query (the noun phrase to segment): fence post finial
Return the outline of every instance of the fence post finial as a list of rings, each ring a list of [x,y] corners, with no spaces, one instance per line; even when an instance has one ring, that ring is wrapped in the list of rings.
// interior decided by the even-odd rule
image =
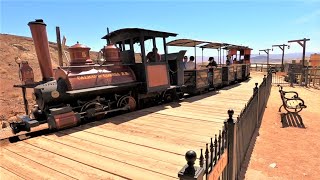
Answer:
[[[234,113],[234,110],[233,109],[229,109],[228,111],[229,119],[228,117],[228,122],[232,122],[233,124],[233,118],[232,117]]]
[[[180,180],[198,180],[203,179],[204,169],[201,167],[194,166],[197,156],[195,151],[191,150],[190,150],[186,152],[185,157],[187,164],[179,171],[178,176]]]
[[[258,83],[255,83],[255,87],[253,89],[253,94],[255,94],[255,93],[258,89]]]

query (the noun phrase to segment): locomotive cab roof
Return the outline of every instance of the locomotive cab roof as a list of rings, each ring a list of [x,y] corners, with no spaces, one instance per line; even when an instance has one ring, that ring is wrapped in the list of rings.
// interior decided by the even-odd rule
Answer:
[[[130,39],[134,40],[133,41],[133,43],[139,42],[140,41],[140,37],[143,36],[145,41],[146,40],[153,39],[153,38],[160,37],[166,38],[170,36],[176,37],[175,36],[178,34],[174,33],[159,31],[152,30],[137,28],[123,28],[125,29],[120,29],[112,32],[102,37],[102,39],[106,39],[112,41],[110,42],[116,43],[122,41],[124,41],[125,44],[130,44]]]

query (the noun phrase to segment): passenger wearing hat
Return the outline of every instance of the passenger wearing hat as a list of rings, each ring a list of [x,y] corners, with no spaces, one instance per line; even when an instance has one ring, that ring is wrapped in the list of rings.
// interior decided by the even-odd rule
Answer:
[[[228,66],[229,66],[231,62],[230,61],[230,56],[229,55],[225,56],[227,57],[226,64]]]
[[[210,57],[208,61],[209,61],[209,64],[205,67],[209,68],[208,67],[212,68],[213,67],[217,67],[217,63],[215,62],[214,57]]]
[[[217,67],[217,63],[215,62],[213,57],[210,57],[208,61],[209,61],[208,65],[206,67],[208,68],[209,66],[208,75],[209,79],[208,77],[208,83],[210,84],[214,83],[212,81],[214,80],[212,79],[213,73],[213,68],[216,67]]]

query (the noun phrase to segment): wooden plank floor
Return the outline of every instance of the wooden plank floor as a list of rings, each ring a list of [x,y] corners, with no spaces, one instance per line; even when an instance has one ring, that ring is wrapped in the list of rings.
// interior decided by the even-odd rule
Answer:
[[[179,102],[174,102],[164,105],[153,107],[95,122],[50,134],[41,136],[10,144],[6,143],[1,143],[0,162],[0,179],[177,179],[177,173],[186,163],[184,156],[185,152],[191,149],[196,151],[199,157],[200,148],[205,148],[205,144],[220,131],[227,116],[227,111],[230,107],[235,110],[235,118],[252,95],[254,83],[262,83],[263,74],[254,73],[250,80],[213,92],[189,98]]]

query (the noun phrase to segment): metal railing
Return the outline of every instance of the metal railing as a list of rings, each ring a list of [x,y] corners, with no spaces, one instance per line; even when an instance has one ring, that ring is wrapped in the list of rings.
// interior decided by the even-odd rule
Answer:
[[[206,145],[205,151],[203,157],[203,150],[201,150],[199,161],[200,167],[194,167],[194,163],[196,159],[196,153],[193,151],[187,151],[186,158],[188,164],[184,166],[178,175],[181,180],[190,179],[191,176],[194,179],[203,179],[203,175],[207,179],[226,179],[231,180],[238,179],[250,145],[253,140],[253,136],[255,132],[260,126],[265,108],[271,91],[272,74],[270,71],[267,76],[266,75],[258,88],[258,82],[253,89],[253,94],[245,106],[241,111],[239,116],[234,121],[233,116],[233,110],[228,110],[229,119],[228,118],[219,134],[215,136],[214,141],[211,137],[211,142]]]

